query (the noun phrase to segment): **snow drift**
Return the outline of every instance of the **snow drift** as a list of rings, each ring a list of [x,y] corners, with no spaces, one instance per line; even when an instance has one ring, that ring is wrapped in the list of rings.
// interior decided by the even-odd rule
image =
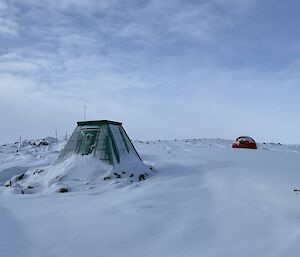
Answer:
[[[80,167],[71,174],[57,166],[53,173],[68,176],[69,186],[78,186],[87,190],[71,192],[67,194],[1,195],[0,199],[1,241],[0,247],[1,257],[49,257],[58,256],[73,257],[88,256],[122,257],[126,256],[137,257],[180,257],[184,256],[193,257],[230,257],[234,256],[253,257],[298,257],[300,249],[300,198],[292,190],[300,187],[300,145],[260,144],[257,151],[231,149],[232,141],[219,139],[203,139],[199,140],[187,140],[144,142],[134,142],[135,146],[143,159],[157,171],[157,175],[137,183],[116,183],[117,180],[105,181],[96,175],[95,162],[84,158],[86,168],[89,164],[90,170],[87,177]],[[0,173],[7,160],[15,160],[14,168],[18,162],[25,167],[43,160],[45,165],[51,164],[52,157],[48,159],[49,154],[57,157],[54,148],[45,155],[31,156],[28,160],[25,153],[18,154],[6,152],[0,155]],[[89,189],[86,183],[91,181],[100,182],[106,182],[101,186]],[[106,176],[110,167],[101,166],[102,176]],[[85,179],[73,181],[74,178]]]
[[[37,167],[31,164],[34,168],[22,168],[12,167],[9,174],[15,176],[7,178],[7,173],[4,177],[0,171],[0,177],[8,179],[0,190],[0,192],[7,194],[22,194],[45,193],[53,193],[57,192],[64,193],[72,191],[79,191],[90,190],[98,186],[104,186],[110,184],[123,182],[124,183],[131,183],[144,180],[154,174],[153,169],[140,161],[138,162],[128,154],[128,158],[122,158],[122,162],[113,166],[105,163],[89,155],[83,156],[74,154],[62,162],[57,162],[53,165],[49,165]],[[31,155],[33,150],[42,152],[54,150],[48,145],[57,145],[55,141],[48,140],[43,138],[42,140],[28,140],[23,142],[21,147],[14,151],[8,151],[12,154],[15,154],[16,160],[21,153],[23,157]],[[38,154],[36,158],[42,158]],[[24,174],[19,172],[25,170]],[[44,146],[49,146],[46,150]],[[55,150],[56,154],[59,152]],[[12,145],[7,146],[11,147]]]
[[[126,164],[114,167],[94,158],[90,156],[82,156],[74,154],[70,157],[61,163],[56,164],[52,166],[48,166],[39,168],[29,169],[26,173],[17,175],[5,182],[2,192],[9,193],[29,194],[36,193],[51,193],[58,192],[63,193],[73,191],[80,191],[89,190],[109,184],[117,182],[118,183],[123,182],[132,183],[138,181],[144,180],[153,173],[147,166],[142,164],[136,165],[133,170],[131,165],[132,172],[125,172],[126,168]]]

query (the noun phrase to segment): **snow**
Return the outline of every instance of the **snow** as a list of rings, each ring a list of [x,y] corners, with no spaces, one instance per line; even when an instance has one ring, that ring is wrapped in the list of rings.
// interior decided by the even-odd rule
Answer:
[[[62,256],[67,257],[92,256],[115,257],[123,256],[140,257],[220,256],[224,257],[241,256],[249,257],[258,256],[267,257],[271,256],[294,257],[299,256],[300,244],[300,198],[292,190],[300,187],[300,145],[284,145],[272,143],[258,144],[258,150],[238,149],[231,149],[232,140],[218,139],[190,140],[134,142],[135,147],[146,164],[153,166],[156,173],[144,181],[130,183],[126,180],[113,180],[103,181],[102,177],[112,171],[110,167],[88,157],[72,156],[70,160],[62,166],[52,166],[65,142],[53,143],[47,146],[26,146],[18,154],[12,145],[0,148],[0,178],[5,170],[29,167],[35,169],[40,166],[49,167],[47,174],[42,174],[50,178],[37,181],[43,188],[36,194],[12,194],[6,191],[0,197],[0,247],[1,257],[39,257]],[[42,183],[63,175],[68,177],[65,182],[71,189],[78,188],[68,193],[54,193],[57,189]]]
[[[4,187],[0,188],[0,193],[7,194],[22,194],[49,193],[83,191],[106,186],[115,183],[131,183],[148,178],[155,173],[151,168],[141,161],[136,155],[134,150],[130,155],[125,149],[126,155],[121,155],[121,162],[113,166],[107,164],[90,155],[88,156],[82,156],[74,153],[62,162],[48,163],[37,168],[37,162],[32,168],[26,167],[11,167],[0,172],[0,181],[6,179]],[[24,156],[28,156],[28,154],[32,154],[32,150],[45,152],[50,151],[53,155],[52,146],[44,150],[41,146],[57,145],[56,142],[46,143],[42,140],[36,140],[35,143],[23,143],[23,147],[16,151],[11,151],[12,156],[19,155],[23,155],[21,159],[24,163]],[[31,162],[37,161],[34,159],[42,159],[39,153],[35,158],[31,158]],[[59,153],[55,149],[54,153]],[[28,146],[25,150],[24,145]]]
[[[36,140],[26,140],[22,141],[21,150],[18,142],[11,144],[7,144],[0,146],[0,185],[3,185],[5,181],[9,179],[15,175],[23,173],[29,169],[41,166],[53,164],[56,160],[60,151],[66,142],[62,140],[58,145],[54,138],[48,137],[48,138]]]

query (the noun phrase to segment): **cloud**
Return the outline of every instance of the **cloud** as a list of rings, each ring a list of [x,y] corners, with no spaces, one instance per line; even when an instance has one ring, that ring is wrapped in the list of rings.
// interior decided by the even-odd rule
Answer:
[[[279,69],[269,68],[264,69],[260,63],[239,66],[235,61],[227,61],[229,51],[227,46],[235,35],[235,28],[252,10],[255,1],[241,0],[184,1],[180,0],[115,1],[43,0],[14,1],[2,2],[4,10],[12,10],[6,20],[15,22],[15,39],[6,42],[0,55],[0,113],[5,124],[0,140],[17,137],[21,132],[25,137],[46,136],[57,127],[63,131],[73,129],[74,122],[82,118],[83,106],[88,105],[88,119],[114,119],[124,121],[130,133],[137,138],[212,137],[234,137],[242,131],[254,136],[264,135],[263,128],[270,126],[291,129],[290,121],[284,117],[286,110],[292,113],[300,106],[293,102],[298,92],[299,74],[299,64],[293,60]],[[288,137],[280,133],[278,129],[275,134],[289,141]],[[287,108],[281,109],[279,103],[283,99]],[[276,116],[286,120],[285,125],[281,125]],[[238,60],[243,63],[248,56],[242,56]],[[238,121],[238,129],[231,126]],[[240,52],[230,49],[238,56]],[[249,116],[254,122],[249,125]],[[171,130],[170,123],[177,128]],[[263,124],[261,129],[256,128]]]
[[[57,28],[62,28],[62,33],[66,32],[63,26],[69,26],[69,23],[74,24],[78,18],[82,21],[90,25],[86,30],[91,30],[96,29],[98,33],[110,39],[119,40],[119,38],[125,38],[129,40],[145,43],[149,42],[163,43],[163,40],[192,40],[203,42],[214,40],[218,31],[228,28],[238,21],[247,10],[249,11],[254,0],[244,0],[240,1],[232,0],[191,1],[175,0],[157,1],[159,0],[136,1],[126,2],[118,0],[102,1],[90,0],[85,1],[73,0],[60,1],[54,0],[29,0],[27,1],[14,1],[15,5],[20,4],[24,10],[30,13],[30,18],[34,20],[39,18],[45,19],[49,21],[46,31],[50,28],[56,33],[49,35],[57,35]],[[44,15],[44,17],[37,17],[38,13],[42,14],[46,9],[49,15]],[[76,30],[76,27],[68,27],[72,31]],[[50,20],[55,25],[51,28]],[[55,18],[51,20],[51,15]]]
[[[83,1],[79,0],[67,0],[63,1],[57,0],[13,0],[14,4],[21,4],[26,6],[30,6],[36,8],[45,8],[49,9],[49,8],[60,11],[67,11],[84,13],[88,12],[89,14],[95,12],[99,10],[105,10],[115,5],[117,1],[115,0],[87,0]]]
[[[112,6],[113,10],[108,11],[108,15],[104,15],[104,19],[98,19],[99,28],[108,31],[117,37],[123,37],[138,41],[163,44],[165,40],[192,40],[205,43],[214,40],[218,31],[225,29],[232,25],[248,10],[250,10],[250,1],[220,1],[216,0],[210,1],[183,1],[179,0],[173,1],[164,1],[153,0],[141,2],[145,4],[142,4],[133,6],[121,4]],[[122,9],[118,9],[119,5]]]
[[[18,34],[18,25],[16,15],[16,9],[13,7],[9,5],[4,1],[0,1],[0,36],[2,37],[13,36],[17,36]]]

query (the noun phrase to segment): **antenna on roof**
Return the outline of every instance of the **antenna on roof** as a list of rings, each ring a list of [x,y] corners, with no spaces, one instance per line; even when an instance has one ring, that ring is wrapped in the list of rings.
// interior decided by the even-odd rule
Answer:
[[[58,145],[58,137],[57,128],[55,128],[55,132],[56,142]]]
[[[19,151],[21,151],[22,145],[22,138],[20,134],[19,139]]]
[[[66,131],[65,138],[65,140],[68,140],[68,131]]]
[[[84,107],[84,121],[86,121],[86,104]]]

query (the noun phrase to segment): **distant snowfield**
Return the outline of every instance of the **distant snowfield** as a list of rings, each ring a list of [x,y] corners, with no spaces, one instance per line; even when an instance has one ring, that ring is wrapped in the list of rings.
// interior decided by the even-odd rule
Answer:
[[[256,256],[267,257],[271,256],[298,257],[300,250],[300,197],[294,194],[293,189],[300,187],[300,147],[295,145],[259,144],[259,150],[245,150],[231,149],[231,141],[219,139],[203,139],[199,140],[189,140],[142,142],[134,143],[143,160],[157,171],[156,175],[144,181],[129,184],[108,182],[99,188],[62,194],[56,193],[49,193],[30,195],[0,194],[0,257],[48,257],[57,256],[70,257],[94,256],[107,257],[211,257]],[[35,167],[51,165],[55,161],[64,142],[58,145],[52,144],[45,146],[27,146],[17,155],[15,146],[0,147],[0,184],[9,177],[24,172],[30,167]]]

